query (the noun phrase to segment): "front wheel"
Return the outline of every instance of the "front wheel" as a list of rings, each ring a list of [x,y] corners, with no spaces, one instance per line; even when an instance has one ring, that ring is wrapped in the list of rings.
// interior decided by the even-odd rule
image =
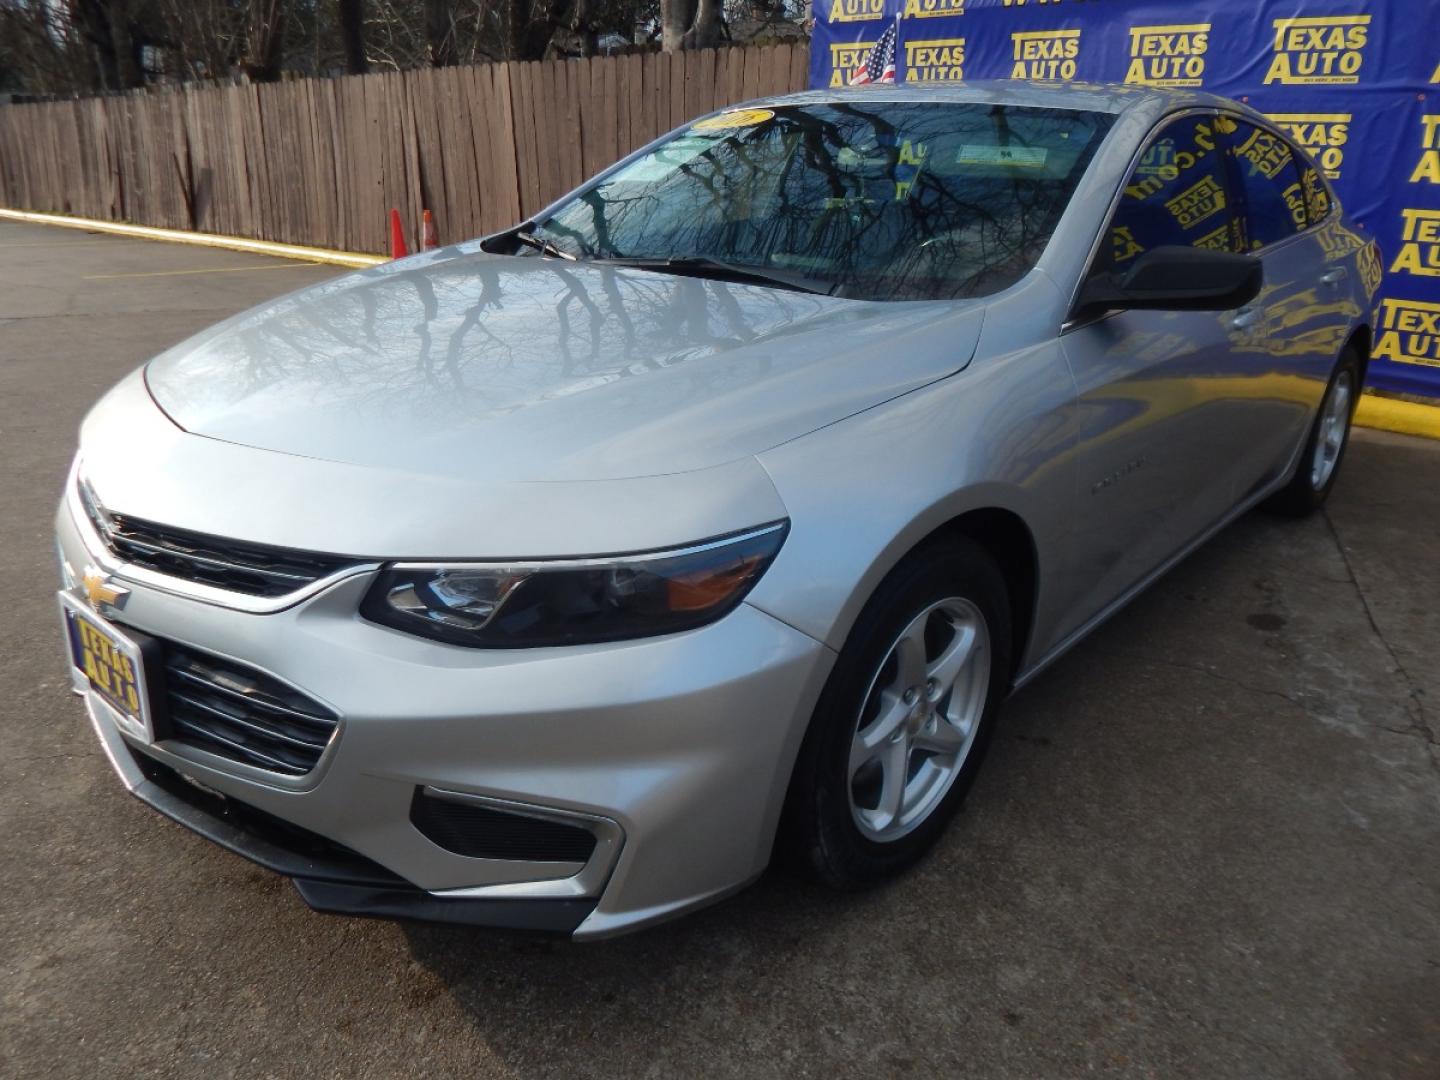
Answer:
[[[823,692],[801,751],[787,803],[787,832],[821,880],[836,888],[855,888],[883,880],[913,863],[935,843],[978,771],[998,702],[1004,696],[1009,674],[1011,617],[1005,580],[989,554],[969,540],[957,539],[924,547],[901,563],[880,585],[858,619]]]
[[[1354,412],[1359,400],[1362,372],[1360,357],[1348,346],[1330,380],[1295,474],[1289,483],[1267,502],[1268,509],[1298,518],[1314,512],[1324,504],[1334,485],[1348,445]]]

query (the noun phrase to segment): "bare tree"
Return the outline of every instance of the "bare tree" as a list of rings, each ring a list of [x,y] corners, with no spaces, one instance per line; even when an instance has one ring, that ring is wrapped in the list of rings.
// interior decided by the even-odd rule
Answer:
[[[285,24],[287,11],[287,0],[250,0],[246,50],[243,70],[250,79],[259,82],[279,80],[282,66]]]
[[[685,36],[695,17],[698,6],[698,0],[661,0],[661,40],[663,52],[675,52],[683,49]]]
[[[107,7],[110,41],[115,59],[115,75],[117,88],[130,89],[144,85],[144,74],[140,58],[141,43],[131,24],[129,0],[109,0]]]
[[[88,54],[93,79],[101,90],[117,90],[125,87],[121,80],[110,12],[104,0],[71,0],[68,13],[68,29],[80,40],[83,51]]]
[[[447,0],[425,0],[424,11],[428,56],[430,64],[435,67],[449,66],[455,62],[455,25],[453,15],[454,5]]]
[[[723,8],[721,0],[661,0],[661,41],[663,51],[673,52],[688,48],[705,48],[717,46],[721,40]]]
[[[369,69],[364,40],[364,0],[336,0],[336,22],[347,74],[364,74]]]
[[[720,44],[723,9],[721,0],[698,0],[694,17],[685,37],[685,43],[687,48],[712,48]]]
[[[111,93],[156,82],[230,78],[241,74],[258,81],[274,80],[289,72],[320,75],[504,60],[534,60],[593,55],[607,49],[657,43],[669,50],[710,47],[729,39],[769,35],[772,25],[798,34],[808,11],[805,0],[0,0],[0,78],[6,89],[33,95]]]

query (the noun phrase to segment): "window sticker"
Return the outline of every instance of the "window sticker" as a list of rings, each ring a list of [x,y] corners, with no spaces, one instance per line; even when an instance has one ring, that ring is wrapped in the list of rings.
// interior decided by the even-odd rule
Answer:
[[[890,158],[881,147],[874,148],[872,152],[868,154],[858,151],[850,146],[842,146],[835,155],[836,162],[841,168],[852,170],[867,168],[882,167],[888,164]]]
[[[958,164],[1000,166],[1018,168],[1044,168],[1048,157],[1048,149],[1041,147],[1016,147],[981,144],[972,145],[968,144],[960,146],[957,158]]]
[[[691,125],[690,131],[715,131],[754,126],[775,117],[774,111],[769,109],[739,109],[725,112],[701,120]]]
[[[648,183],[663,179],[685,165],[692,163],[720,141],[713,137],[680,136],[662,147],[618,171],[607,182],[625,182]]]

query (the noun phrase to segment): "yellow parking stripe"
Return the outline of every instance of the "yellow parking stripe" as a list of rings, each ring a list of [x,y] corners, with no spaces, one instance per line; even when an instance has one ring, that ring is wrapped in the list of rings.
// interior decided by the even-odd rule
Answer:
[[[49,249],[70,248],[79,246],[100,245],[113,243],[109,238],[90,240],[72,240],[67,238],[63,240],[52,240],[47,242],[0,244],[0,250],[51,248]]]
[[[1440,405],[1431,405],[1381,397],[1368,393],[1361,396],[1353,421],[1357,426],[1440,440]]]
[[[0,219],[81,229],[94,232],[228,249],[272,256],[361,268],[389,261],[385,256],[340,251],[245,238],[136,225],[61,215],[0,208]]]
[[[185,270],[119,273],[83,276],[83,280],[96,280],[126,278],[140,278],[238,272],[269,271],[316,267],[322,265],[317,262],[292,263],[240,267],[204,268]]]

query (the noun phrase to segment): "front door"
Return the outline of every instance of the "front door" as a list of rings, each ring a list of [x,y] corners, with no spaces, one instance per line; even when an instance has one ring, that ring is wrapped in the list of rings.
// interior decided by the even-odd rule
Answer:
[[[1219,519],[1232,507],[1237,469],[1233,460],[1234,422],[1216,382],[1233,374],[1232,337],[1248,315],[1236,312],[1121,311],[1070,328],[1061,339],[1079,391],[1078,491],[1072,548],[1073,567],[1088,589],[1074,610],[1091,613],[1106,606]],[[1172,121],[1153,137],[1135,170],[1104,233],[1092,273],[1121,272],[1145,251],[1161,246],[1184,245],[1239,252],[1244,244],[1225,135],[1235,124],[1213,113],[1192,111]]]

